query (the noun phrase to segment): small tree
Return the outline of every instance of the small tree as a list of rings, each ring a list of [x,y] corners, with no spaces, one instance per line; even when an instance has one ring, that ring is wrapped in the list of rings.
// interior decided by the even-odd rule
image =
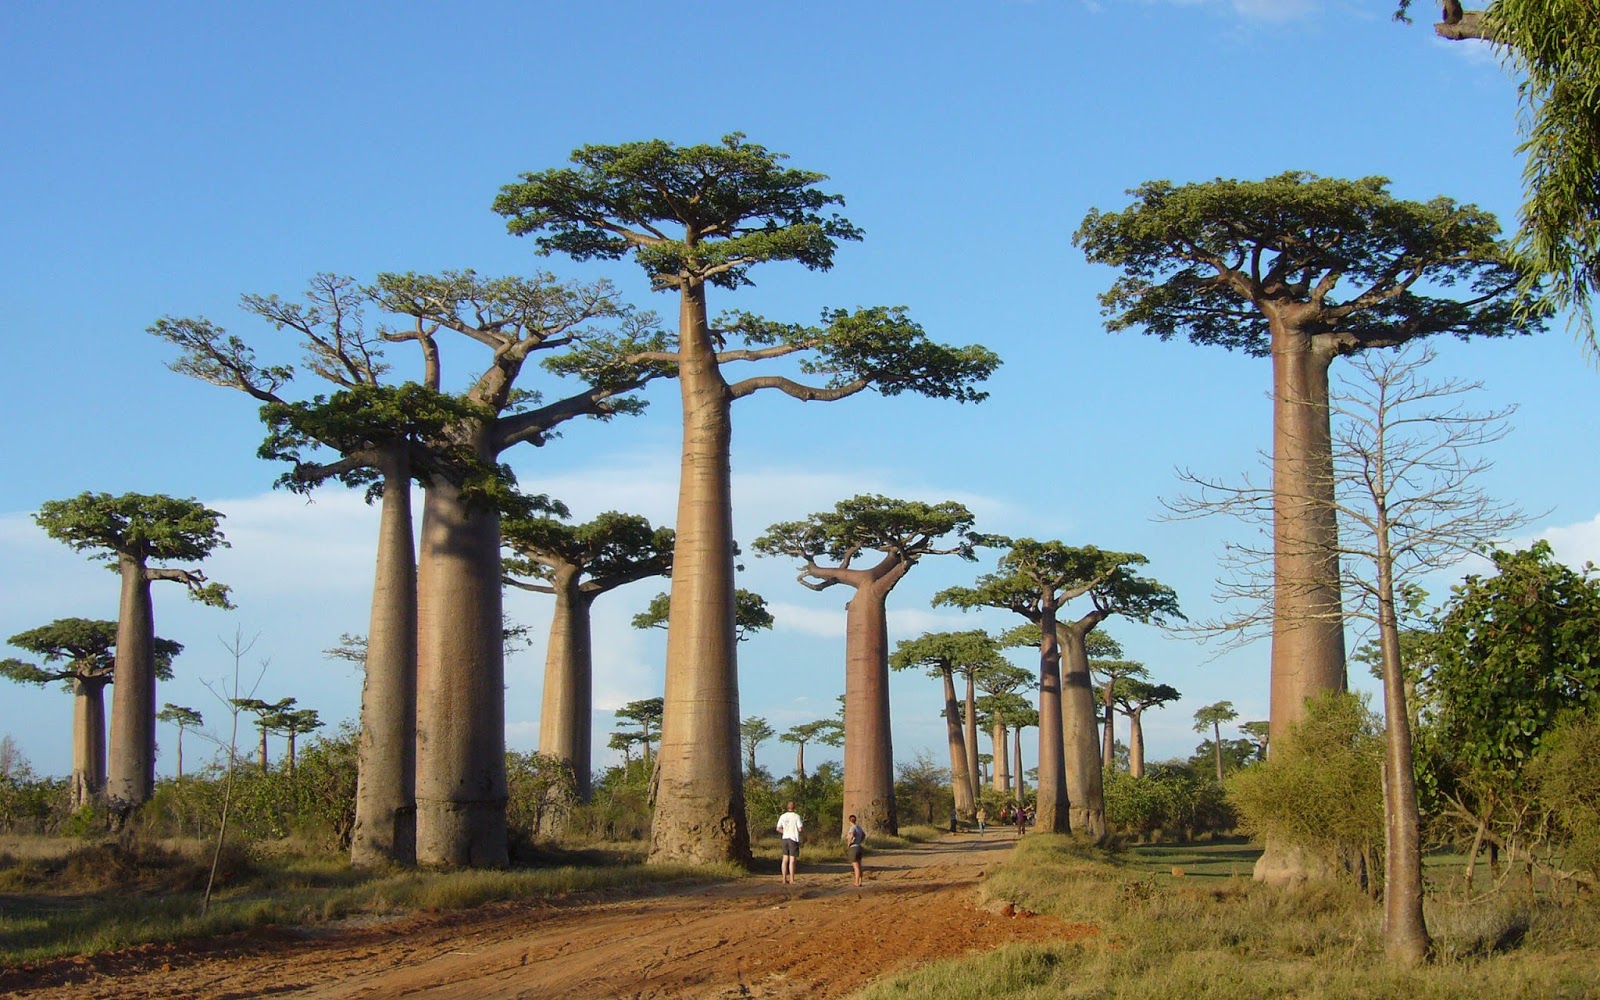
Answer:
[[[158,714],[158,720],[170,723],[177,727],[178,733],[176,744],[176,778],[181,782],[184,774],[182,741],[186,729],[199,729],[204,723],[202,714],[197,710],[167,702]]]
[[[324,725],[316,709],[295,709],[287,707],[283,710],[275,713],[268,718],[267,722],[272,730],[284,736],[286,740],[286,756],[288,771],[292,778],[296,773],[296,746],[298,736],[316,730]]]
[[[195,500],[131,493],[115,496],[85,492],[72,499],[45,502],[34,519],[50,536],[118,570],[122,587],[115,650],[115,677],[106,794],[115,819],[123,823],[131,811],[148,800],[154,787],[157,660],[156,638],[150,588],[154,581],[181,582],[194,600],[219,608],[229,607],[226,586],[208,581],[201,570],[150,565],[175,561],[198,562],[228,544],[219,529],[222,515]]]
[[[268,734],[277,730],[279,717],[294,704],[296,699],[291,697],[282,699],[276,702],[266,702],[258,697],[230,698],[232,706],[240,710],[256,716],[256,725],[259,731],[258,762],[262,774],[269,773],[268,742]]]
[[[1026,701],[1017,693],[1028,686],[1032,678],[1032,672],[1002,660],[998,665],[978,672],[977,685],[983,696],[977,699],[976,710],[990,720],[993,758],[995,763],[993,771],[993,783],[995,790],[1005,794],[1011,785],[1009,746],[1007,738],[1011,714],[1019,706],[1026,707]]]
[[[953,676],[959,671],[968,673],[982,666],[995,666],[1004,664],[993,638],[980,629],[956,633],[928,633],[915,639],[901,641],[888,661],[895,670],[923,667],[929,677],[942,680],[944,689],[944,715],[951,766],[953,797],[957,812],[963,819],[972,820],[978,805],[978,777],[962,725],[962,712],[957,700]]]
[[[741,724],[741,739],[746,755],[746,774],[753,774],[756,770],[756,751],[761,744],[777,734],[765,718],[757,716],[749,716]]]
[[[735,592],[735,604],[736,642],[745,642],[756,632],[771,629],[775,621],[763,596],[744,588],[737,588]],[[647,606],[646,610],[634,616],[631,623],[634,628],[641,629],[653,628],[667,630],[670,610],[670,593],[663,592],[654,596]]]
[[[1224,771],[1220,725],[1237,718],[1238,714],[1231,701],[1224,700],[1201,708],[1194,713],[1194,730],[1203,734],[1211,730],[1215,754],[1216,779],[1220,784],[1224,779]]]
[[[1130,722],[1129,761],[1129,773],[1133,778],[1142,777],[1145,772],[1145,749],[1143,733],[1143,714],[1146,710],[1174,702],[1182,698],[1178,690],[1167,684],[1154,684],[1139,678],[1125,678],[1113,689],[1113,699],[1119,711],[1128,717]]]
[[[663,699],[658,697],[629,702],[613,713],[618,720],[631,722],[639,726],[637,742],[643,746],[643,759],[647,768],[651,766],[651,751],[652,729],[658,732],[663,712]]]
[[[806,746],[811,743],[819,743],[835,747],[841,746],[844,741],[844,727],[838,719],[822,719],[793,726],[778,737],[780,741],[796,745],[797,753],[795,770],[797,774],[802,795],[804,794],[806,775],[804,751]]]

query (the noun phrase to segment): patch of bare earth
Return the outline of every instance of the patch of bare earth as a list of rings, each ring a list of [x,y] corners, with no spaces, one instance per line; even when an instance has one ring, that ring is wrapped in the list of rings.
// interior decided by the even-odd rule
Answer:
[[[25,992],[30,999],[232,998],[282,996],[340,998],[841,997],[886,974],[934,960],[1013,942],[1068,939],[1095,933],[1093,928],[1032,915],[1005,916],[977,908],[975,891],[988,869],[1006,857],[1013,842],[1006,833],[960,837],[908,851],[870,856],[866,886],[853,888],[845,864],[802,866],[796,887],[763,877],[710,886],[660,887],[655,895],[617,899],[587,893],[555,902],[498,904],[470,910],[302,929],[277,928],[212,940],[148,947],[0,971],[0,991]]]

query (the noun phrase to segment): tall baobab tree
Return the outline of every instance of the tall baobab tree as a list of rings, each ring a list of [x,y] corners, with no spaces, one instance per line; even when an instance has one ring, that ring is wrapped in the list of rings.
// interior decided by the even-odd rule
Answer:
[[[804,752],[807,745],[811,743],[821,743],[828,746],[839,747],[845,740],[843,724],[837,718],[826,718],[796,725],[779,735],[778,740],[796,745],[796,771],[799,781],[800,795],[804,795],[806,772]]]
[[[192,499],[133,493],[119,495],[86,492],[72,499],[45,502],[34,519],[50,536],[117,568],[122,583],[115,649],[115,680],[108,752],[107,803],[119,825],[152,795],[154,789],[157,658],[151,583],[161,581],[181,583],[195,601],[215,607],[228,608],[228,587],[208,581],[202,570],[153,565],[176,561],[199,562],[227,543],[219,528],[222,515]]]
[[[502,506],[524,513],[565,511],[541,498],[515,500],[497,472],[499,455],[519,443],[544,444],[561,422],[638,412],[643,403],[628,394],[662,371],[658,366],[628,364],[619,357],[660,345],[648,329],[653,318],[629,311],[607,283],[561,283],[546,273],[527,278],[483,278],[470,270],[433,275],[380,274],[373,286],[358,289],[350,279],[318,276],[306,307],[259,295],[244,298],[245,309],[303,338],[311,369],[342,388],[332,397],[291,404],[278,396],[293,370],[256,365],[248,347],[206,320],[163,320],[151,330],[186,351],[174,368],[264,399],[273,432],[262,452],[297,462],[293,482],[380,480],[385,501],[379,567],[364,689],[374,704],[370,763],[380,774],[358,786],[385,796],[363,816],[361,791],[352,861],[404,860],[411,807],[394,791],[415,774],[415,857],[426,865],[505,865],[504,656],[499,522]],[[490,350],[492,359],[458,396],[445,395],[440,334],[453,334]],[[422,364],[421,379],[398,386],[383,384],[382,344],[414,344]],[[587,385],[562,387],[548,402],[515,383],[536,356],[556,375],[576,375]],[[410,573],[409,484],[416,479],[426,490],[416,573]],[[399,321],[368,332],[355,307],[372,304]],[[325,445],[341,456],[321,466],[303,460],[299,449]],[[414,768],[404,758],[411,743],[418,748]]]
[[[505,560],[506,583],[526,590],[554,595],[555,605],[548,643],[541,705],[540,752],[557,757],[571,765],[578,801],[588,801],[591,791],[591,760],[593,681],[591,610],[595,598],[637,580],[670,573],[673,532],[666,528],[653,528],[645,518],[611,511],[581,525],[566,524],[551,518],[505,518],[502,522],[502,541],[516,554]]]
[[[741,738],[746,755],[745,774],[753,774],[756,770],[756,752],[761,744],[777,734],[765,718],[757,716],[749,716],[741,724]]]
[[[965,668],[1003,663],[992,637],[980,629],[956,633],[930,633],[898,643],[888,663],[896,670],[923,667],[929,676],[942,680],[944,692],[944,714],[950,761],[955,809],[962,818],[970,820],[975,814],[978,802],[978,774],[963,731],[961,712],[953,677]]]
[[[972,532],[973,515],[961,504],[950,501],[932,504],[868,494],[837,503],[833,511],[814,513],[804,520],[774,524],[753,545],[759,554],[792,557],[803,562],[798,581],[816,592],[841,584],[854,590],[846,606],[844,816],[855,815],[868,833],[897,833],[888,677],[890,663],[886,603],[891,590],[926,556],[954,554],[970,561],[979,539]],[[975,790],[968,788],[969,812]],[[968,775],[976,774],[969,757]]]
[[[158,714],[158,721],[171,723],[177,728],[178,734],[176,742],[176,777],[180,782],[184,776],[183,753],[182,742],[185,731],[189,729],[199,729],[204,723],[202,714],[198,710],[168,702],[164,704],[162,709]]]
[[[1224,780],[1224,768],[1222,747],[1220,735],[1220,725],[1239,716],[1231,701],[1224,700],[1201,708],[1194,713],[1194,730],[1203,734],[1209,730],[1212,732],[1215,757],[1216,780],[1220,783]]]
[[[873,388],[888,396],[908,391],[939,398],[977,401],[985,395],[974,388],[999,362],[983,347],[952,348],[930,342],[903,309],[827,310],[819,327],[775,323],[741,313],[714,327],[708,318],[707,285],[731,290],[752,283],[748,273],[758,264],[791,260],[816,271],[829,269],[839,240],[859,240],[861,231],[829,208],[843,199],[816,189],[826,176],[782,166],[783,157],[732,133],[718,145],[678,146],[659,140],[577,149],[570,167],[523,174],[520,182],[504,186],[494,205],[514,234],[534,236],[541,252],[561,252],[578,260],[635,258],[655,289],[678,293],[679,328],[672,349],[640,355],[640,360],[670,365],[679,380],[684,426],[667,660],[666,707],[661,748],[660,793],[652,824],[652,862],[746,860],[749,850],[740,767],[730,455],[733,401],[773,388],[803,401],[833,401]],[[791,356],[801,361],[801,371],[825,376],[822,385],[805,384],[782,374],[761,374],[730,383],[723,367]]]
[[[1115,727],[1115,691],[1119,683],[1126,680],[1148,677],[1148,672],[1142,663],[1120,659],[1095,658],[1092,653],[1089,662],[1090,673],[1099,683],[1098,692],[1101,710],[1101,756],[1103,769],[1114,769]]]
[[[0,675],[16,682],[40,685],[61,680],[74,697],[70,801],[74,811],[90,803],[103,791],[106,778],[106,718],[103,689],[115,680],[115,646],[118,627],[116,622],[70,618],[10,636],[9,644],[39,656],[43,665],[12,659],[0,660]],[[183,647],[179,643],[158,637],[154,641],[155,675],[158,680],[171,680],[171,662]]]
[[[1335,357],[1445,333],[1460,337],[1514,335],[1541,329],[1544,314],[1521,288],[1522,273],[1511,262],[1493,215],[1442,197],[1424,203],[1394,199],[1381,176],[1349,181],[1290,171],[1261,181],[1218,180],[1182,185],[1156,180],[1138,186],[1131,207],[1116,213],[1090,212],[1073,239],[1090,261],[1120,267],[1122,274],[1101,298],[1109,330],[1137,329],[1165,340],[1182,334],[1195,344],[1219,346],[1272,360],[1273,412],[1273,545],[1271,722],[1275,733],[1301,717],[1306,697],[1345,686],[1344,626],[1332,490],[1328,373]]]

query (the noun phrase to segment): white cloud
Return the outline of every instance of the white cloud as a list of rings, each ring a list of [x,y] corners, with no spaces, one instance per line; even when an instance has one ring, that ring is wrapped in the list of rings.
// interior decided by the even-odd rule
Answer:
[[[1538,536],[1548,540],[1558,561],[1576,567],[1588,562],[1600,563],[1600,513],[1588,521],[1545,529]]]

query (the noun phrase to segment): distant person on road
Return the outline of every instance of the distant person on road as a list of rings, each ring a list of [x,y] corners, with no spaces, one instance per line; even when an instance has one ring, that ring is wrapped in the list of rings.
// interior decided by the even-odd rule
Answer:
[[[985,834],[985,827],[987,816],[986,808],[980,806],[976,813],[976,819],[979,835]]]
[[[1027,817],[1026,809],[1019,806],[1015,811],[1015,819],[1018,837],[1024,836],[1025,832]]]
[[[958,814],[956,808],[952,807],[949,814],[949,832],[953,834],[957,833],[958,825]]]
[[[862,859],[864,842],[866,835],[864,829],[858,824],[856,815],[852,814],[848,818],[849,826],[843,836],[847,846],[847,856],[852,866],[853,872],[853,885],[857,887],[862,886]]]
[[[786,811],[779,816],[776,825],[776,829],[782,839],[782,852],[781,869],[782,879],[785,884],[794,884],[795,867],[798,859],[801,832],[803,827],[802,819],[795,810],[795,802],[789,801],[786,805]]]

